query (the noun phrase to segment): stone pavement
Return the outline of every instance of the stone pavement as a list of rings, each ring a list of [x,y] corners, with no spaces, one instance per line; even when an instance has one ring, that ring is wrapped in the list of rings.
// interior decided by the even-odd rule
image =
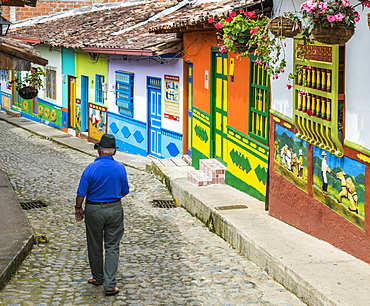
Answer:
[[[140,170],[151,169],[161,182],[169,188],[174,198],[194,216],[200,220],[213,232],[220,236],[248,259],[254,262],[271,276],[306,303],[310,305],[369,305],[370,295],[368,288],[370,281],[370,269],[369,265],[319,239],[310,236],[268,215],[264,210],[264,203],[257,200],[226,185],[214,185],[198,187],[189,183],[187,179],[187,171],[192,168],[178,158],[162,160],[151,159],[119,152],[115,158],[125,164]],[[92,144],[47,126],[36,123],[21,117],[11,117],[0,111],[0,119],[8,122],[48,139],[96,157]],[[217,208],[231,205],[244,205],[249,208],[222,210]],[[0,214],[0,225],[4,216]],[[283,305],[283,301],[274,305]]]

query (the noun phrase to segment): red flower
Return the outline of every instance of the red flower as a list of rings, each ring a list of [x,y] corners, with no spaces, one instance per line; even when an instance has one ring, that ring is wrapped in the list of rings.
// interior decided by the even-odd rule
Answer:
[[[240,13],[244,13],[245,10],[244,9],[240,9],[239,11]]]
[[[214,17],[209,17],[208,20],[209,23],[213,23],[214,21]]]
[[[311,116],[313,113],[311,109],[310,109],[308,110],[307,110],[306,114],[307,112],[307,115]]]
[[[260,27],[259,26],[255,26],[257,27],[251,29],[250,32],[252,34],[256,34]]]
[[[231,17],[226,17],[225,20],[226,22],[230,22],[234,19]]]
[[[289,90],[290,89],[294,86],[290,84],[286,84],[286,86]]]
[[[228,15],[231,17],[235,17],[237,15],[236,12],[232,12]]]

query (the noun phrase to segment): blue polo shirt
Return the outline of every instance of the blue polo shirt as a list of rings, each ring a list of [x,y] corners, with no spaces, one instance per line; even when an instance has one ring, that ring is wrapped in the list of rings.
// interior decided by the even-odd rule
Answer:
[[[116,162],[112,156],[100,156],[95,159],[93,163],[89,164],[84,171],[81,177],[77,191],[77,195],[84,196],[87,200],[95,202],[109,202],[119,200],[125,195],[129,193],[129,188],[126,170],[123,164],[117,161]]]

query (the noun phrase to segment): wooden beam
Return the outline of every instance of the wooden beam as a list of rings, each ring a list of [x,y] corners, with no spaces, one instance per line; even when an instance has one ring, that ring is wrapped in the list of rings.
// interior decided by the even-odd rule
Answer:
[[[26,71],[30,71],[31,69],[31,62],[11,55],[1,52],[0,53],[0,70],[9,70]]]
[[[2,42],[1,44],[0,42],[0,52],[2,52],[19,58],[37,64],[44,66],[48,64],[48,60],[45,59],[40,57],[26,52],[22,49],[8,44]]]

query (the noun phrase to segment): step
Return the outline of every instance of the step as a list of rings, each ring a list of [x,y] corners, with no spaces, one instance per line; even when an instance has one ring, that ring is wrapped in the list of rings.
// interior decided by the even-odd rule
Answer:
[[[205,173],[200,170],[190,170],[188,173],[188,181],[198,186],[205,186],[209,185],[212,181]]]
[[[225,174],[227,169],[222,163],[215,159],[201,159],[200,162],[200,170],[206,174],[210,179],[211,177],[211,184],[224,184],[225,182]]]

